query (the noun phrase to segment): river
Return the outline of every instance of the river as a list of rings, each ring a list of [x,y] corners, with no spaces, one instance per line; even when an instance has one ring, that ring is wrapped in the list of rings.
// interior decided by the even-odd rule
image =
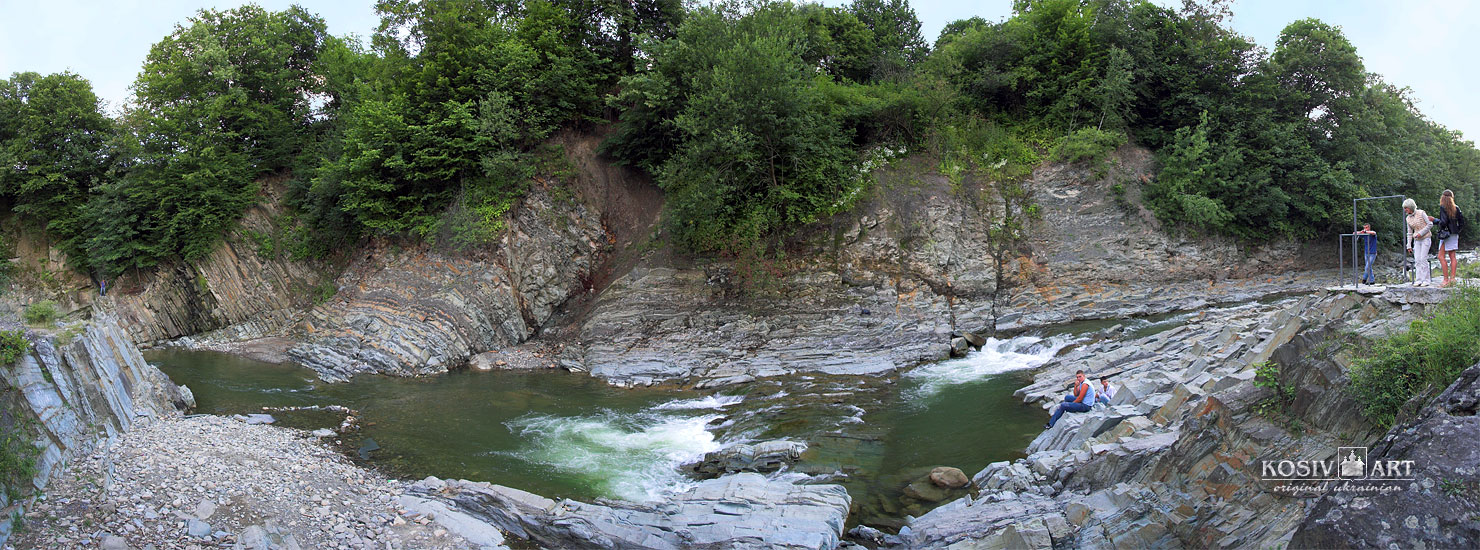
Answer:
[[[1034,336],[989,341],[982,351],[882,378],[804,375],[767,379],[707,394],[671,388],[615,388],[586,375],[561,371],[456,372],[424,378],[359,377],[340,385],[319,382],[311,370],[204,351],[152,350],[145,356],[174,380],[194,390],[198,413],[227,414],[262,412],[262,407],[343,406],[359,411],[360,430],[337,438],[348,455],[395,476],[414,479],[429,476],[487,481],[554,497],[653,500],[694,483],[679,467],[731,443],[783,438],[808,442],[808,450],[786,475],[845,485],[855,502],[849,523],[898,528],[905,514],[919,515],[941,503],[905,488],[937,466],[955,466],[970,475],[992,462],[1017,458],[1046,421],[1044,412],[1013,397],[1012,392],[1028,382],[1027,373],[1100,326],[1082,323]],[[307,429],[337,426],[343,416],[325,412],[272,412],[280,424]],[[1139,321],[1142,330],[1155,330],[1181,320],[1171,317]]]

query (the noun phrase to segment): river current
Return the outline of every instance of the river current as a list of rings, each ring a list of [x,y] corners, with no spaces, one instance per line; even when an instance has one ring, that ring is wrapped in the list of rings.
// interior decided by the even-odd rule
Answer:
[[[981,351],[884,377],[793,375],[705,393],[669,388],[615,388],[586,375],[555,370],[530,372],[457,372],[417,379],[362,376],[338,385],[318,381],[311,370],[291,365],[269,364],[215,352],[156,350],[145,355],[175,381],[193,389],[199,414],[262,413],[264,407],[346,406],[359,412],[360,430],[338,437],[348,454],[394,476],[460,478],[503,484],[554,498],[654,500],[695,483],[680,467],[728,444],[782,438],[808,442],[808,451],[784,475],[815,482],[843,483],[855,501],[850,522],[897,528],[905,514],[918,515],[939,504],[905,489],[937,466],[953,466],[971,475],[991,462],[1016,458],[1041,429],[1046,413],[1011,396],[1028,381],[1027,370],[1043,364],[1099,326],[1085,324],[1040,335],[989,341]],[[320,411],[271,412],[284,425],[309,429],[337,426],[343,415]],[[1139,322],[1145,331],[1176,323],[1171,319]]]

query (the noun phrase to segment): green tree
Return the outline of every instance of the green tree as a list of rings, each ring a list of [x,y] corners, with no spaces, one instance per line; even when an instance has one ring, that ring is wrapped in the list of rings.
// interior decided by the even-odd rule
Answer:
[[[93,227],[87,250],[94,267],[108,277],[131,267],[147,267],[166,257],[179,256],[191,261],[208,253],[246,207],[256,202],[256,178],[289,168],[314,134],[315,112],[311,101],[322,92],[314,67],[325,40],[324,21],[298,7],[271,13],[251,4],[232,11],[203,10],[151,48],[135,86],[135,103],[120,120],[119,165],[113,181],[98,187],[93,197],[106,197],[113,202],[89,201],[88,218]]]
[[[56,244],[77,266],[85,265],[81,252],[88,225],[83,209],[90,188],[103,180],[112,161],[109,143],[115,130],[112,121],[104,115],[88,81],[74,74],[62,73],[43,76],[33,73],[19,73],[6,80],[0,80],[0,167],[0,192],[11,199],[14,211],[34,221],[58,240]]]
[[[873,78],[877,79],[903,75],[909,71],[913,65],[923,60],[928,53],[928,46],[921,34],[921,24],[907,0],[855,0],[848,8],[872,32],[876,53],[873,57]]]
[[[836,208],[853,180],[849,172],[853,155],[841,118],[824,93],[831,78],[815,71],[809,61],[805,11],[789,4],[768,4],[745,13],[733,5],[700,9],[690,14],[672,42],[657,48],[652,69],[624,80],[625,98],[671,111],[676,150],[658,166],[657,181],[669,195],[670,225],[677,242],[693,249],[705,251],[756,247],[765,238],[816,219]]]

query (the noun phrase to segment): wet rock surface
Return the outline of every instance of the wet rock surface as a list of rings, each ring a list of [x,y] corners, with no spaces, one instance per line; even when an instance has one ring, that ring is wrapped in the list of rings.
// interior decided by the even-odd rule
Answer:
[[[300,431],[250,424],[220,417],[206,416],[156,422],[121,435],[110,448],[79,458],[54,479],[46,494],[25,515],[27,528],[10,539],[10,548],[84,548],[97,547],[176,549],[232,548],[245,549],[402,549],[455,550],[502,547],[500,539],[486,538],[478,545],[454,533],[433,510],[406,510],[397,501],[405,486],[358,467]]]
[[[701,477],[718,477],[724,474],[743,472],[754,472],[767,473],[779,471],[797,460],[807,448],[807,443],[796,441],[776,440],[732,445],[714,452],[707,453],[703,460],[686,468]]]
[[[485,483],[429,478],[411,486],[409,493],[417,497],[444,502],[469,515],[496,526],[507,533],[554,548],[642,548],[660,550],[687,548],[830,549],[839,546],[850,502],[847,492],[838,485],[800,485],[747,472],[705,481],[688,490],[653,503],[606,502],[594,504],[568,500],[556,501],[515,489]]]

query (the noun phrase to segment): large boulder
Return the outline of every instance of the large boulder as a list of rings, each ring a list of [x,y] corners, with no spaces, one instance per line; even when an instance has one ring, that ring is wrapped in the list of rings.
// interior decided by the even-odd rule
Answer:
[[[784,440],[775,440],[746,444],[735,444],[713,452],[707,453],[701,461],[689,467],[696,474],[703,477],[717,477],[724,474],[749,471],[766,473],[777,471],[796,461],[807,448],[807,444],[803,442]]]
[[[497,527],[507,533],[552,548],[648,549],[661,550],[692,548],[827,550],[839,547],[851,500],[844,488],[837,485],[801,485],[744,473],[701,482],[689,490],[654,503],[607,502],[596,504],[568,500],[556,501],[515,489],[478,482],[427,479],[412,485],[409,491],[414,496],[444,502],[462,512]]]
[[[1292,548],[1387,548],[1392,547],[1473,548],[1480,544],[1480,493],[1480,416],[1480,364],[1466,369],[1461,376],[1413,420],[1394,428],[1370,450],[1369,464],[1379,461],[1412,461],[1411,482],[1389,482],[1399,489],[1382,495],[1332,490],[1322,497],[1308,513],[1289,543]]]

